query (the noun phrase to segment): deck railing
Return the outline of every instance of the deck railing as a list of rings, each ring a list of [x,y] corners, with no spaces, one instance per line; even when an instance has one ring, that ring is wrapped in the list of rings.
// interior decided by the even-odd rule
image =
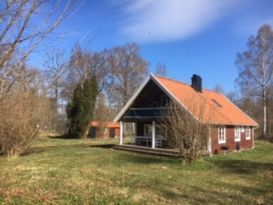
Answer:
[[[135,136],[134,139],[134,144],[136,145],[140,145],[148,147],[150,147],[152,142],[152,136],[146,135],[148,136]],[[157,147],[162,148],[164,145],[165,139],[166,138],[161,135],[156,135],[155,140],[155,147]]]

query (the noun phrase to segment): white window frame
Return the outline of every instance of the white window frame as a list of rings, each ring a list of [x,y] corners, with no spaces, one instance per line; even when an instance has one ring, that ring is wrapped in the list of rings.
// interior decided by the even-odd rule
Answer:
[[[248,126],[245,130],[245,136],[246,140],[250,140],[251,138],[251,128],[249,127]]]
[[[240,127],[235,127],[234,130],[234,138],[235,142],[240,142],[241,140],[241,131]]]
[[[151,136],[152,134],[152,124],[144,124],[144,136]],[[148,128],[148,134],[146,131]]]
[[[226,143],[226,127],[225,126],[222,126],[218,127],[218,142],[219,144],[223,144]]]
[[[245,131],[244,127],[242,125],[240,129],[243,134]]]

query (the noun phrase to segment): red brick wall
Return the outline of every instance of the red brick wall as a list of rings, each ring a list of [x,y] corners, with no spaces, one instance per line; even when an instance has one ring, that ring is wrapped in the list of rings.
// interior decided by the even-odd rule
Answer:
[[[115,128],[115,138],[119,138],[120,136],[120,128]]]
[[[101,138],[102,137],[104,139],[108,139],[110,135],[110,130],[111,128],[103,128],[102,132],[103,131]],[[120,128],[113,128],[114,129],[115,137],[115,138],[119,138],[120,136]],[[96,129],[96,137],[99,137],[98,134],[99,131],[97,127]]]
[[[212,154],[223,152],[221,148],[223,146],[228,145],[229,147],[229,151],[233,151],[236,150],[236,143],[234,137],[235,127],[233,126],[226,126],[226,143],[220,144],[218,142],[218,127],[216,127],[212,128],[211,133],[211,140],[212,144],[211,148]],[[251,137],[250,140],[246,140],[245,135],[245,130],[244,132],[240,132],[241,136],[240,147],[242,149],[252,148],[254,144],[254,137],[253,128],[251,128],[250,135],[251,133]]]

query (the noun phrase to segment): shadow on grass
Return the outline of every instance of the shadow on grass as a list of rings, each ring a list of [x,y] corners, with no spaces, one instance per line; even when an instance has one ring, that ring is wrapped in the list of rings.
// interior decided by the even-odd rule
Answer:
[[[44,148],[43,146],[43,148],[39,147],[35,147],[33,148],[29,148],[27,151],[20,155],[21,157],[30,155],[35,154],[37,154],[42,153],[46,151]]]
[[[273,163],[262,162],[258,162],[246,160],[236,160],[229,159],[225,160],[216,160],[212,161],[213,164],[222,169],[228,172],[230,172],[238,174],[250,174],[255,173],[260,171],[269,170],[273,171]]]
[[[56,136],[48,136],[48,138],[53,139],[58,139],[71,140],[80,139],[74,136],[68,135],[58,135]]]
[[[172,164],[181,164],[181,158],[180,160],[178,159],[171,158],[159,156],[133,152],[123,151],[118,150],[118,155],[117,160],[122,163],[126,163],[143,164],[167,164],[165,163]]]
[[[88,144],[78,144],[74,145],[58,145],[48,146],[34,147],[30,147],[32,148],[28,149],[29,150],[20,156],[26,156],[28,155],[41,153],[43,152],[56,150],[64,148],[87,148],[91,146]]]
[[[110,149],[114,148],[115,144],[99,144],[95,145],[89,145],[89,147],[101,148],[106,149]]]
[[[28,149],[29,150],[20,156],[23,156],[40,153],[48,151],[56,150],[66,148],[98,148],[107,149],[111,149],[116,145],[114,144],[96,144],[92,145],[84,143],[80,144],[64,145],[56,145],[42,146],[32,147]],[[50,138],[57,139],[56,137],[48,137]],[[57,138],[60,139],[62,138]]]
[[[271,193],[273,193],[269,187],[264,189],[260,187],[252,186],[246,186],[237,184],[227,183],[220,183],[213,186],[215,188],[210,188],[207,186],[204,187],[191,185],[187,185],[187,188],[184,192],[182,189],[174,190],[169,188],[163,187],[157,187],[156,189],[166,198],[172,198],[173,200],[182,202],[189,201],[194,204],[252,204],[252,203],[256,204],[253,199],[262,200],[262,204],[270,204],[273,198]]]

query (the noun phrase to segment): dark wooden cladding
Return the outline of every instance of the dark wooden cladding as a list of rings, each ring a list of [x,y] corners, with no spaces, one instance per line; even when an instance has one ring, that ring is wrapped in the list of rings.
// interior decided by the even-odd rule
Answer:
[[[147,84],[135,100],[133,104],[131,106],[126,112],[124,116],[122,117],[122,121],[126,122],[143,121],[150,121],[158,119],[163,116],[163,111],[157,108],[163,108],[169,103],[170,99],[153,81],[149,81]]]
[[[145,88],[142,91],[134,102],[131,107],[134,108],[151,108],[162,107],[166,106],[170,99],[169,98],[153,81],[149,81]]]

